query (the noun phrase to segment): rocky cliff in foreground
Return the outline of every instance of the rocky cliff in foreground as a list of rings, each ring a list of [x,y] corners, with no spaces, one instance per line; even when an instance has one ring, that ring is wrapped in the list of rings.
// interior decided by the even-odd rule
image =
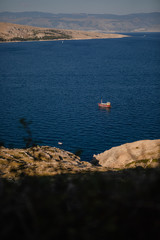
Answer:
[[[94,156],[92,164],[85,161],[81,161],[80,157],[77,156],[72,153],[54,147],[44,146],[39,146],[33,147],[26,149],[10,149],[3,147],[0,148],[0,176],[4,178],[13,179],[18,179],[24,176],[52,176],[63,173],[71,173],[100,172],[105,172],[109,170],[116,170],[128,168],[134,168],[140,166],[144,168],[151,168],[160,167],[160,140],[145,140],[141,141],[125,144],[118,147],[115,147],[105,152]],[[93,165],[93,164],[98,162],[97,166]]]
[[[156,140],[146,140],[138,141],[131,143],[127,143],[120,146],[111,148],[111,149],[104,152],[93,157],[93,161],[97,161],[98,163],[104,167],[112,168],[116,169],[117,168],[122,169],[127,168],[131,168],[139,166],[144,167],[159,167],[160,165],[160,139]]]
[[[25,149],[10,149],[3,147],[0,148],[0,176],[4,178],[15,179],[25,176],[52,176],[63,173],[77,173],[91,171],[89,172],[96,171],[104,171],[106,168],[98,167],[100,168],[94,166],[88,162],[81,161],[80,158],[72,153],[54,147],[42,146],[38,146]]]

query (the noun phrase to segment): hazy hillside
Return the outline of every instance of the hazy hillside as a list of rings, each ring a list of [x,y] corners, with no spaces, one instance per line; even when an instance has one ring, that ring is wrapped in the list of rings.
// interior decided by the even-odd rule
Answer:
[[[23,41],[44,40],[49,40],[70,39],[87,39],[108,38],[116,38],[127,37],[121,34],[108,34],[93,32],[81,31],[71,30],[67,30],[48,28],[43,28],[28,26],[16,24],[0,22],[0,40],[1,42],[10,41]]]
[[[141,32],[139,31],[148,32],[160,32],[160,12],[154,13],[149,13],[135,14],[123,15],[101,14],[57,14],[37,12],[21,12],[17,13],[7,12],[0,12],[0,21],[33,26],[39,27],[52,28],[65,29],[82,30],[89,31],[112,32]]]

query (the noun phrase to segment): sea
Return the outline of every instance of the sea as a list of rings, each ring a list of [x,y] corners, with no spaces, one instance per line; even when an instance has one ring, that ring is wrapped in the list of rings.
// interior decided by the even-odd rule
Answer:
[[[156,139],[160,138],[160,33],[128,33],[129,37],[117,39],[76,40],[33,42],[0,43],[0,143],[7,147],[18,148],[26,147],[24,138],[31,137],[33,142],[39,145],[55,146],[74,153],[79,153],[82,160],[90,161],[93,155],[97,154],[116,146],[130,142],[147,139]],[[111,109],[100,109],[97,103],[101,101],[101,97],[104,102],[111,102]],[[25,126],[20,123],[21,119],[25,120]]]

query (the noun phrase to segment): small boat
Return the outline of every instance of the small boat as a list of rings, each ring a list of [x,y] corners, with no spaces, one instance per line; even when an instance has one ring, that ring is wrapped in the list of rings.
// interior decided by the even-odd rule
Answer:
[[[101,103],[98,103],[98,106],[104,108],[111,108],[111,103],[109,102],[103,103],[101,98]]]

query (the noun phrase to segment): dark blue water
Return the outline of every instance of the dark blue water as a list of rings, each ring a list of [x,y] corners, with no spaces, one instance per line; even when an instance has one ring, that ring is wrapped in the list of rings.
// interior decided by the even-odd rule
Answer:
[[[0,139],[6,146],[19,147],[24,147],[23,137],[25,136],[25,131],[20,127],[19,120],[22,117],[33,123],[30,125],[34,140],[39,144],[42,145],[58,146],[59,141],[63,143],[62,147],[66,150],[74,152],[78,149],[83,149],[82,159],[87,160],[91,159],[93,155],[115,146],[128,142],[145,139],[153,139],[160,138],[160,34],[151,34],[133,34],[131,38],[117,39],[68,41],[42,42],[8,43],[0,44]],[[110,101],[112,105],[111,111],[103,110],[99,109],[97,105],[101,98],[105,101]]]

